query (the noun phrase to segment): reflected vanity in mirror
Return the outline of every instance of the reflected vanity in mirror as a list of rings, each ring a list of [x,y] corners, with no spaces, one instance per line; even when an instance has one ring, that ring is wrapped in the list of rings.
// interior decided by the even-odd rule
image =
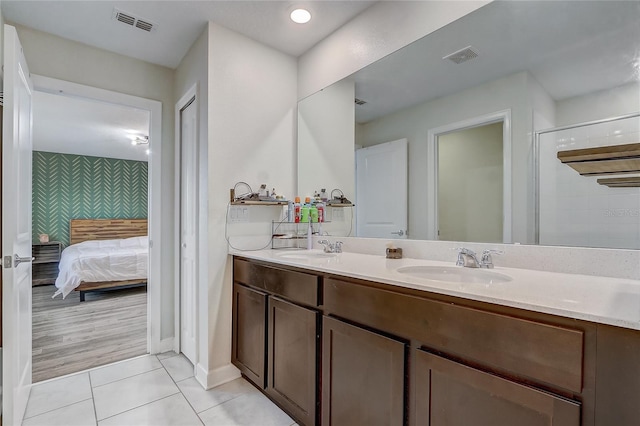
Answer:
[[[640,170],[609,169],[598,174],[581,174],[559,159],[567,151],[640,143],[640,1],[520,1],[493,2],[299,102],[298,178],[300,195],[326,186],[327,178],[355,202],[355,236],[487,242],[627,248],[640,249]]]

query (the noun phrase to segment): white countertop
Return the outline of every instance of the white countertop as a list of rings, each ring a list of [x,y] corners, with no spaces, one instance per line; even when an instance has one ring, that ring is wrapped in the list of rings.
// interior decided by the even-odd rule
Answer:
[[[634,280],[501,267],[496,267],[490,271],[507,275],[513,279],[509,282],[488,284],[443,282],[414,277],[398,272],[397,268],[409,266],[456,266],[450,262],[406,258],[400,259],[387,259],[382,255],[378,256],[346,252],[327,258],[293,259],[282,256],[283,251],[267,249],[255,251],[243,251],[231,250],[228,254],[321,272],[379,282],[387,284],[496,304],[632,329],[640,330],[640,281]],[[305,249],[298,252],[304,255]]]

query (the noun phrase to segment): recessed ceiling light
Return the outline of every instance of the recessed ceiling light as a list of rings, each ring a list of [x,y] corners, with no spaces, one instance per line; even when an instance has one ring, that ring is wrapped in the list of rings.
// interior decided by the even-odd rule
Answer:
[[[296,9],[291,12],[290,16],[291,20],[297,23],[302,24],[309,22],[311,18],[311,15],[309,11],[305,9]]]

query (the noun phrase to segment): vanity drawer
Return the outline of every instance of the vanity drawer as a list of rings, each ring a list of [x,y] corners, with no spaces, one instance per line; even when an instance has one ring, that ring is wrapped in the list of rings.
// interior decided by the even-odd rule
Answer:
[[[324,281],[324,304],[325,312],[374,328],[416,341],[426,349],[439,352],[474,365],[479,365],[502,374],[514,374],[524,379],[543,383],[578,393],[582,392],[583,374],[583,331],[524,319],[381,289],[363,283],[349,282],[331,278]]]
[[[319,277],[315,275],[256,264],[245,260],[234,258],[234,268],[233,266],[234,281],[240,283],[257,288],[262,289],[272,294],[278,295],[291,301],[315,307],[319,306]]]

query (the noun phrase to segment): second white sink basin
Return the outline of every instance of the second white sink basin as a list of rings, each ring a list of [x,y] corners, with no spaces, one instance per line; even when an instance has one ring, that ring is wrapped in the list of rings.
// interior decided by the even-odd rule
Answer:
[[[507,275],[500,273],[481,269],[458,267],[436,266],[409,266],[396,269],[399,273],[408,275],[413,277],[435,281],[440,281],[456,283],[472,283],[489,284],[502,283],[512,281],[512,278]]]

